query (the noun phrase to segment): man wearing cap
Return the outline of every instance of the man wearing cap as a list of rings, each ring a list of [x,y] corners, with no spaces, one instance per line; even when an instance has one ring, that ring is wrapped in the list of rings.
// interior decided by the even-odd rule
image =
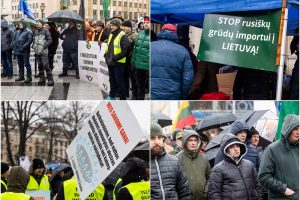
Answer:
[[[169,154],[174,155],[178,154],[179,152],[183,150],[182,143],[182,137],[183,135],[182,130],[176,130],[174,131],[176,134],[173,133],[173,137],[175,134],[176,148],[174,150],[169,153]]]
[[[157,41],[152,42],[151,47],[151,99],[160,100],[158,99],[169,100],[182,100],[187,99],[189,94],[194,77],[193,67],[190,56],[187,50],[182,46],[178,44],[179,39],[176,33],[176,27],[171,24],[165,24],[162,28],[161,32],[157,35]]]
[[[44,23],[41,19],[37,19],[37,28],[34,33],[33,38],[33,43],[32,47],[33,47],[35,53],[35,57],[38,64],[39,74],[39,78],[38,85],[44,85],[46,81],[45,80],[45,70],[47,76],[48,82],[48,86],[52,86],[54,85],[52,73],[51,69],[49,67],[48,48],[52,42],[51,34],[48,30],[44,29],[43,23]]]
[[[7,191],[7,180],[9,172],[9,165],[5,163],[1,162],[1,193],[3,193]]]
[[[137,85],[138,90],[138,94],[137,99],[140,100],[144,100],[145,96],[145,89],[147,84],[148,86],[149,76],[149,59],[150,29],[150,18],[146,16],[144,18],[144,30],[140,31],[137,37],[134,47],[132,59],[132,64],[135,69],[135,77]]]
[[[70,20],[68,24],[68,28],[63,31],[60,36],[60,39],[64,40],[63,41],[62,45],[63,51],[63,72],[57,76],[62,77],[68,76],[68,69],[71,62],[73,64],[71,65],[75,68],[76,72],[76,78],[79,79],[78,62],[78,41],[83,39],[81,38],[83,38],[81,31],[76,27],[76,24],[74,20]]]
[[[246,145],[242,142],[234,135],[228,134],[224,139],[221,144],[221,151],[223,155],[224,159],[213,168],[209,179],[208,192],[208,199],[229,199],[236,200],[234,199],[245,200],[257,200],[262,198],[261,185],[259,184],[256,170],[251,162],[242,158],[245,156],[247,149]]]
[[[30,180],[27,186],[27,190],[50,190],[50,183],[47,175],[45,175],[45,167],[44,163],[41,159],[35,158],[37,159],[33,159],[32,168],[32,173],[30,173]]]
[[[184,173],[179,161],[175,156],[170,155],[166,153],[163,147],[164,139],[161,127],[155,122],[151,122],[151,138],[150,142],[151,156],[151,199],[154,200],[161,200],[159,199],[172,200],[176,199],[183,200],[190,200],[190,191],[187,177]]]
[[[130,45],[126,59],[126,68],[125,73],[126,87],[126,91],[128,95],[129,93],[129,88],[130,86],[129,81],[129,77],[130,79],[130,80],[132,88],[132,99],[135,100],[137,99],[137,88],[136,81],[134,75],[134,69],[131,64],[132,53],[137,35],[137,33],[136,32],[132,30],[132,25],[130,21],[124,21],[121,26],[122,29],[126,34],[128,38]]]
[[[116,96],[116,92],[119,90],[120,100],[126,100],[126,86],[124,76],[126,68],[126,58],[129,46],[130,46],[128,38],[124,32],[120,28],[121,22],[117,19],[112,19],[110,22],[112,32],[109,36],[108,42],[107,46],[105,50],[105,55],[106,63],[108,66],[109,75],[110,89],[109,95],[106,100],[115,100]]]
[[[187,176],[190,188],[192,195],[191,200],[207,199],[207,194],[208,180],[211,172],[211,168],[209,163],[207,159],[203,156],[199,154],[201,147],[201,141],[199,136],[197,132],[193,130],[184,130],[183,133],[183,137],[182,141],[183,147],[183,151],[177,154],[176,156],[180,162],[183,167],[184,171]]]
[[[281,138],[275,142],[271,144],[266,148],[261,160],[262,161],[259,170],[259,179],[260,183],[268,189],[269,199],[274,200],[285,200],[289,199],[294,200],[299,200],[299,115],[289,114],[284,119],[284,120],[281,132]]]
[[[105,32],[104,31],[104,23],[100,21],[97,21],[95,25],[95,29],[92,35],[92,41],[98,41],[99,46],[108,38]]]

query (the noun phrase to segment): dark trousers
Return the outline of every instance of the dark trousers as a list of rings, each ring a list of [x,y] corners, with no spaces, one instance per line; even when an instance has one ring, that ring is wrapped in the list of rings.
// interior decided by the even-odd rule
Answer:
[[[3,63],[3,74],[8,76],[12,76],[13,74],[12,59],[12,50],[10,49],[11,50],[1,51],[1,55]]]
[[[24,77],[24,67],[26,68],[27,72],[27,77],[31,77],[32,74],[31,67],[29,60],[29,55],[31,54],[27,53],[23,54],[25,55],[17,55],[18,64],[19,70],[19,77]]]
[[[63,51],[63,71],[65,72],[69,71],[68,70],[71,62],[72,64],[72,65],[75,69],[78,74],[78,54],[77,52],[73,53],[71,53]]]
[[[148,77],[147,77],[148,72],[147,70],[139,69],[135,69],[135,77],[137,85],[138,92],[137,99],[140,100],[144,100],[145,96],[145,88],[147,83]]]
[[[289,99],[292,100],[299,100],[299,58],[297,58],[296,62],[293,69],[292,76],[290,82],[290,86]]]
[[[46,71],[47,76],[51,75],[51,71],[49,67],[48,60],[48,54],[43,54],[41,55],[36,55],[36,60],[38,64],[39,74],[40,75],[44,76],[44,72]]]
[[[53,67],[54,58],[54,54],[49,54],[48,57],[49,67],[51,71],[53,70],[54,66]]]
[[[113,98],[117,97],[116,96],[116,92],[119,91],[120,96],[120,100],[126,100],[126,83],[124,77],[125,77],[124,73],[125,74],[126,65],[124,64],[119,63],[115,66],[108,66],[109,74],[110,89],[109,96]]]

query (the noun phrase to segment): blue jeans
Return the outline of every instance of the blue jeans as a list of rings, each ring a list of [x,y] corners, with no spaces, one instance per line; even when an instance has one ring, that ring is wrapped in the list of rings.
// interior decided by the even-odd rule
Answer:
[[[127,65],[118,63],[118,65],[116,66],[110,66],[108,67],[109,73],[110,91],[109,96],[113,98],[115,98],[117,90],[119,91],[120,96],[120,100],[126,100],[126,85],[124,73],[125,73],[126,66]]]
[[[63,51],[63,71],[65,72],[69,71],[68,70],[71,62],[72,64],[72,65],[76,70],[77,74],[78,72],[78,54],[77,52],[73,53],[71,53]]]
[[[4,68],[3,69],[3,74],[8,76],[12,76],[13,74],[12,59],[12,50],[10,49],[11,50],[1,51],[1,55],[3,63]]]
[[[24,67],[26,67],[27,73],[27,77],[31,77],[32,72],[31,70],[31,66],[29,60],[29,58],[30,54],[28,53],[23,54],[25,55],[17,55],[18,64],[19,70],[19,77],[24,77]]]

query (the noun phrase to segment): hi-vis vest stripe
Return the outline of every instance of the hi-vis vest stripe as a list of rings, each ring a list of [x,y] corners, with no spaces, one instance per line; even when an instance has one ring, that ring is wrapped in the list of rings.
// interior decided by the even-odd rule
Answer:
[[[27,190],[50,190],[50,185],[49,180],[47,175],[44,175],[42,179],[41,180],[40,185],[38,185],[37,181],[33,178],[35,177],[30,176],[30,180],[27,186]]]
[[[123,181],[121,180],[123,179],[119,178],[116,183],[113,191],[113,200],[116,200],[116,193],[119,192],[119,191],[121,187],[118,185],[123,183],[120,183]]]
[[[149,199],[150,200],[150,181],[143,181],[139,182],[136,182],[128,184],[121,188],[127,188],[133,199],[134,200],[145,200]]]
[[[16,193],[10,192],[6,192],[1,194],[1,198],[0,199],[3,200],[29,200],[30,198],[30,196],[23,193]]]
[[[65,200],[80,200],[80,196],[78,192],[77,191],[77,186],[75,178],[74,177],[68,180],[63,183],[64,192],[64,196]],[[104,195],[105,193],[105,189],[103,185],[101,183],[89,196],[86,200],[103,200]]]
[[[113,42],[114,42],[113,45],[114,43],[113,47],[114,45],[114,55],[116,55],[120,53],[121,52],[121,48],[120,44],[121,38],[124,34],[125,36],[125,34],[122,30],[116,37]],[[111,41],[111,39],[113,35],[111,34],[110,33],[107,46],[105,50],[106,54],[108,51],[108,47]],[[121,59],[116,62],[122,63],[126,63],[126,57],[125,57]]]
[[[5,182],[2,180],[1,179],[1,184],[5,186],[4,187],[6,188],[7,191],[7,186]]]

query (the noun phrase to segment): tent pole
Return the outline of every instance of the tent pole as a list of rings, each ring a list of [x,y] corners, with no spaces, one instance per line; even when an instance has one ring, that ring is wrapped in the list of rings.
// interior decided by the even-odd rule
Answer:
[[[278,66],[277,77],[277,83],[276,96],[276,100],[281,100],[282,94],[282,88],[283,78],[284,64],[286,44],[287,34],[287,26],[288,14],[288,10],[286,7],[285,10],[284,21],[283,26],[282,39],[281,46],[280,61],[280,65]]]

